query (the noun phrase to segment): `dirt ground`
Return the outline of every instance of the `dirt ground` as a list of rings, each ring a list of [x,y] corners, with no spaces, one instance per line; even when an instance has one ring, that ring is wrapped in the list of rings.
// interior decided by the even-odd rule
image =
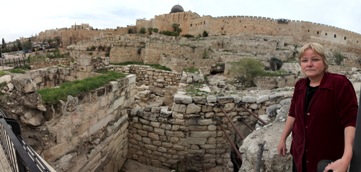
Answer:
[[[121,171],[122,172],[171,172],[171,170],[170,169],[166,169],[154,167],[145,165],[140,163],[133,160],[128,159],[125,164]]]

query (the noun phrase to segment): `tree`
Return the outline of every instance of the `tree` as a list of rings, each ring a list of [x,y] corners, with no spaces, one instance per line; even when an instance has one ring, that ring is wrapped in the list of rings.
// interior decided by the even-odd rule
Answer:
[[[19,39],[16,39],[16,42],[17,50],[22,50],[22,45]]]
[[[172,26],[174,32],[176,32],[179,28],[180,24],[177,23],[173,23]]]
[[[30,39],[29,38],[26,42],[22,43],[22,48],[26,54],[29,50],[33,49],[32,48],[32,44]]]
[[[2,40],[2,49],[5,50],[6,48],[6,43],[3,37]]]

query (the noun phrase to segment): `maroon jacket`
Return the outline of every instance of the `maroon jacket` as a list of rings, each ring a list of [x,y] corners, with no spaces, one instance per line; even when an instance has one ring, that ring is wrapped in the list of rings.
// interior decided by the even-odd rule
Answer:
[[[312,98],[307,111],[305,111],[305,97],[308,83],[310,79],[306,78],[301,79],[296,83],[289,113],[289,115],[295,118],[292,135],[291,153],[293,156],[298,172],[302,172],[302,158],[305,153],[306,164],[308,172],[317,172],[317,165],[320,160],[336,160],[342,157],[344,149],[344,128],[348,126],[355,126],[356,124],[357,111],[358,105],[355,91],[352,84],[345,76],[326,72],[323,77],[318,89],[317,89]]]

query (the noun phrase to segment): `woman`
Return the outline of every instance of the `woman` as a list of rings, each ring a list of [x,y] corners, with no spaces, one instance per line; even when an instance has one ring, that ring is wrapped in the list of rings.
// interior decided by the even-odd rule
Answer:
[[[350,81],[343,75],[327,72],[328,66],[323,47],[317,43],[310,43],[305,45],[300,49],[299,58],[299,62],[302,71],[306,77],[301,79],[296,83],[287,120],[277,148],[280,155],[285,156],[286,152],[286,140],[292,130],[292,142],[290,151],[293,156],[293,171],[302,172],[317,172],[317,165],[320,160],[330,160],[334,161],[326,167],[324,171],[332,170],[335,172],[346,172],[352,157],[352,148],[354,139],[357,110],[358,106],[355,91]]]

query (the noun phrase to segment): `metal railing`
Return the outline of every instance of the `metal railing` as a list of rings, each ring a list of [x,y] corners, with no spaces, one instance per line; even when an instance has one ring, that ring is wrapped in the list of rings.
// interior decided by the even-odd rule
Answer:
[[[231,159],[234,165],[236,165],[236,168],[234,168],[234,171],[238,171],[242,164],[241,152],[240,154],[239,149],[239,148],[237,144],[233,141],[231,139],[228,135],[225,129],[221,124],[220,126],[227,140],[230,144],[232,149],[231,154]],[[223,108],[224,105],[220,104],[217,104],[217,105],[225,116],[229,123],[231,125],[235,132],[241,140],[244,140],[245,138],[234,124],[232,120],[228,115]],[[266,125],[268,124],[264,121],[257,115],[245,107],[244,104],[237,104],[237,107],[241,107],[242,108],[254,117],[260,122],[264,125]],[[246,121],[241,120],[241,122],[242,122],[252,131],[255,129],[250,126],[250,125],[245,122]]]
[[[0,138],[1,148],[5,154],[10,166],[11,170],[15,172],[47,172],[54,171],[31,147],[27,145],[25,141],[21,137],[20,126],[15,119],[6,118],[2,110],[0,108]]]
[[[29,65],[29,60],[27,58],[23,57],[19,57],[15,58],[9,58],[11,59],[0,58],[0,65],[3,69],[5,66],[12,67],[24,67],[28,65]]]

